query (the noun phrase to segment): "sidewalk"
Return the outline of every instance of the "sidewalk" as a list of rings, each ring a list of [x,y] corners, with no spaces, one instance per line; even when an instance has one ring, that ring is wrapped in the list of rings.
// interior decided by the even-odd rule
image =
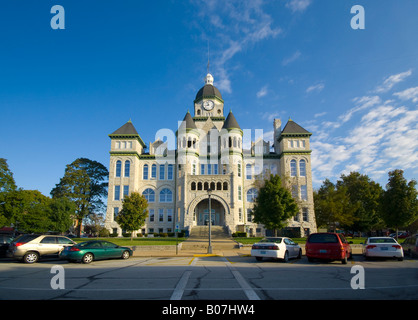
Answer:
[[[207,254],[207,240],[206,243],[199,241],[191,241],[187,240],[184,242],[179,244],[177,251],[176,250],[176,246],[138,246],[133,248],[134,251],[133,256],[142,257],[183,257],[206,256],[246,256],[251,254],[251,246],[242,246],[240,249],[237,245],[237,243],[232,240],[227,244],[224,239],[223,241],[212,240],[212,248],[213,246],[212,254]],[[362,245],[351,245],[353,255],[354,254],[362,254]],[[302,253],[305,254],[305,245],[300,245],[302,249]],[[183,245],[186,241],[187,241],[187,245]]]

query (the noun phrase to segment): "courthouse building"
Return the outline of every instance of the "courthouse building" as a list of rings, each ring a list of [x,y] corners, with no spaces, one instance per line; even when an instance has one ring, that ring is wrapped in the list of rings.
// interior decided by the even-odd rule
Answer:
[[[194,226],[207,225],[209,221],[209,193],[211,201],[211,212],[212,224],[222,226],[230,233],[243,231],[255,236],[264,236],[268,231],[263,226],[253,222],[252,211],[257,193],[257,181],[270,174],[278,174],[286,181],[294,198],[298,201],[300,212],[290,220],[286,229],[282,231],[293,236],[306,235],[316,231],[313,198],[311,167],[310,133],[290,119],[283,127],[279,119],[273,120],[274,140],[271,145],[258,134],[261,130],[242,129],[231,110],[225,114],[224,101],[220,92],[214,85],[212,74],[207,74],[204,85],[197,93],[193,103],[193,115],[187,110],[183,120],[177,126],[177,131],[159,130],[160,138],[146,146],[131,120],[111,134],[108,199],[105,226],[111,233],[123,233],[115,218],[121,210],[123,197],[133,192],[138,192],[144,195],[148,201],[149,215],[143,227],[136,233],[173,233],[177,225],[182,230],[191,231]],[[259,138],[255,141],[250,141],[254,131]]]

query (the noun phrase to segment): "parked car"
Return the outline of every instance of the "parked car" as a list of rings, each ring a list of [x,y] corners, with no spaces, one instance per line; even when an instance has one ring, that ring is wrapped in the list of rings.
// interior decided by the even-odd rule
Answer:
[[[7,234],[0,234],[0,257],[5,257],[10,244],[12,242],[13,238],[11,235]]]
[[[413,257],[413,256],[418,257],[418,234],[413,235],[405,239],[401,245],[405,254],[410,256]]]
[[[327,260],[333,261],[334,260],[340,260],[343,264],[347,264],[347,260],[352,258],[352,250],[350,245],[347,241],[342,234],[334,233],[313,233],[308,237],[305,248],[309,263],[316,259]]]
[[[28,263],[34,263],[38,261],[40,257],[47,256],[59,256],[59,254],[64,248],[72,246],[76,244],[74,241],[64,236],[52,235],[41,235],[32,234],[28,235],[23,235],[14,240],[10,245],[8,251],[7,256]]]
[[[119,246],[113,243],[107,241],[99,240],[92,240],[90,241],[85,241],[73,246],[70,248],[66,248],[61,252],[60,257],[61,259],[71,261],[80,261],[86,264],[90,263],[94,260],[107,259],[117,258],[128,259],[133,253],[132,249],[125,247]]]
[[[300,259],[302,255],[302,251],[300,246],[291,239],[286,237],[270,237],[262,239],[260,242],[253,244],[251,251],[251,256],[255,257],[257,261],[261,261],[264,258],[269,258],[282,259],[285,263],[291,258],[296,258]]]
[[[400,261],[403,261],[404,255],[402,247],[394,238],[390,237],[369,237],[363,245],[363,254],[366,259],[373,257],[390,258],[396,258]]]

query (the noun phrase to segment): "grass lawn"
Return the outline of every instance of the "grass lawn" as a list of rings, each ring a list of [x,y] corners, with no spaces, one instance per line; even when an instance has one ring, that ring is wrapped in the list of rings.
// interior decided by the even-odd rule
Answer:
[[[130,238],[123,238],[107,237],[105,238],[78,238],[72,239],[78,243],[86,241],[95,240],[103,240],[111,242],[120,246],[135,246],[148,245],[146,246],[153,245],[176,245],[176,237],[154,238],[142,238],[134,237],[132,242]],[[186,240],[188,238],[178,238],[178,243]]]

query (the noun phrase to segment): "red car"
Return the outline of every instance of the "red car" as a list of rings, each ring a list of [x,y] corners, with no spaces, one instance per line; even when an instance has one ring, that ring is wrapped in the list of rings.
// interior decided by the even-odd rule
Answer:
[[[309,236],[305,246],[306,254],[310,263],[315,259],[328,260],[340,260],[343,264],[347,264],[347,260],[352,258],[352,251],[350,245],[347,241],[342,234],[334,233],[314,233]]]

